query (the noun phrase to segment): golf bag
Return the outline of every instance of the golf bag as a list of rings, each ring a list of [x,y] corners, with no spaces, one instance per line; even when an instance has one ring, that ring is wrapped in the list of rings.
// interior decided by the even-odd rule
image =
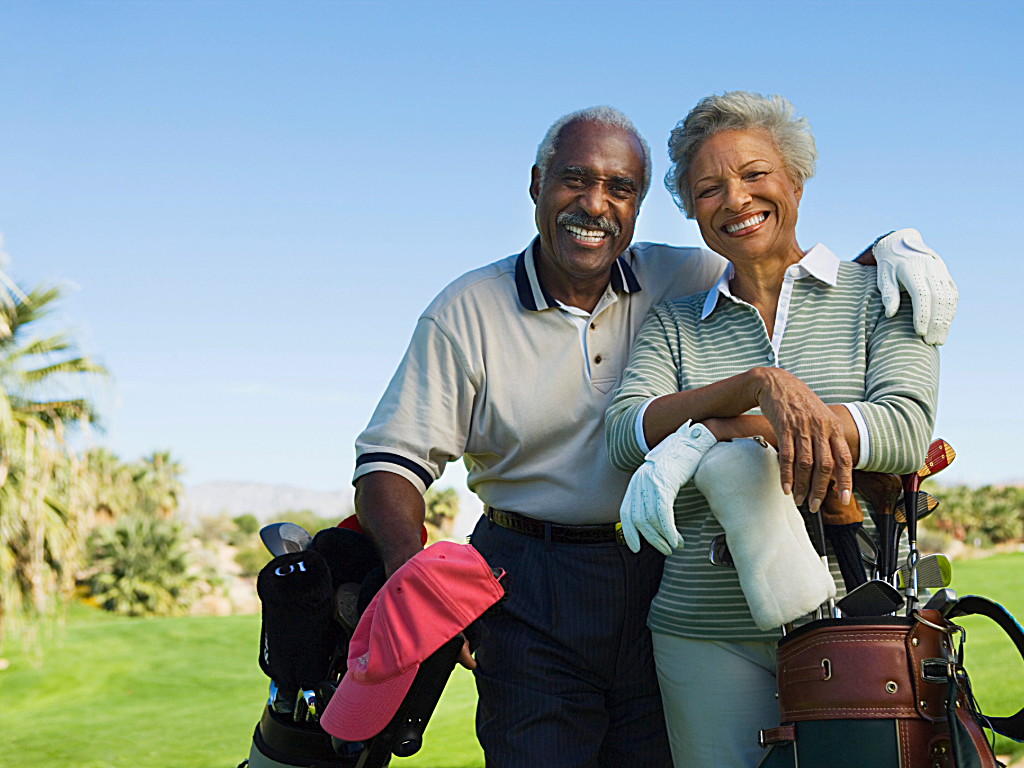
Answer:
[[[386,582],[383,566],[369,539],[362,532],[348,528],[328,528],[316,534],[307,550],[279,555],[264,568],[256,581],[263,608],[259,665],[271,679],[271,696],[255,729],[247,768],[379,768],[389,764],[391,755],[407,757],[421,749],[423,732],[457,661],[464,641],[462,635],[451,638],[420,664],[413,682],[396,713],[380,732],[365,741],[346,742],[329,735],[319,721],[346,671],[351,636],[363,611]],[[473,650],[479,639],[471,624],[464,632]],[[500,586],[507,591],[507,579]]]
[[[759,742],[768,750],[759,768],[995,768],[998,764],[984,733],[985,728],[1019,741],[1024,739],[1024,709],[1007,718],[985,717],[976,703],[964,664],[965,630],[950,619],[976,614],[992,619],[1007,633],[1024,660],[1024,631],[1004,608],[982,597],[966,596],[945,611],[923,609],[910,616],[882,616],[818,620],[801,627],[779,640],[777,655],[777,683],[781,726],[760,731]]]

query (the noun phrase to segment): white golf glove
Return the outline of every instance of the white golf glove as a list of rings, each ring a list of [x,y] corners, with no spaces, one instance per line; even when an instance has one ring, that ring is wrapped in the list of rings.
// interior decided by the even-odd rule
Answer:
[[[915,330],[929,345],[943,345],[957,307],[958,291],[943,261],[932,249],[925,245],[919,233],[913,229],[902,229],[880,238],[872,247],[877,266],[877,283],[888,318],[896,314],[900,305],[900,284],[908,293],[913,304]]]
[[[775,629],[813,610],[836,594],[835,583],[811,544],[802,518],[791,495],[783,494],[779,477],[780,470],[776,450],[759,438],[745,438],[717,444],[706,454],[694,476],[694,485],[706,498],[713,514],[724,530],[740,584],[755,623],[763,631]]]
[[[713,434],[702,424],[693,425],[688,421],[647,454],[646,460],[632,477],[620,508],[620,519],[625,542],[634,553],[639,552],[641,544],[638,531],[657,549],[667,556],[682,544],[674,519],[674,502],[681,488],[691,479],[704,454],[718,442]]]

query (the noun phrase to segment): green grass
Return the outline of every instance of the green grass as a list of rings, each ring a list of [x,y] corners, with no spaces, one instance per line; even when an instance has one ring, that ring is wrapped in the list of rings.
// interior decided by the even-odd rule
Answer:
[[[965,666],[970,676],[976,697],[985,715],[1010,716],[1024,706],[1024,663],[1006,635],[990,620],[980,617],[965,617],[956,621],[967,630],[967,641],[965,645]],[[967,561],[954,561],[952,587],[962,597],[969,594],[977,594],[999,602],[1020,622],[1024,624],[1024,552]],[[1016,760],[1024,755],[1024,745],[997,736],[995,748],[998,755],[1012,755]]]
[[[44,664],[33,669],[16,639],[8,639],[3,655],[11,664],[0,676],[0,737],[3,766],[98,768],[234,768],[248,754],[252,733],[267,696],[267,679],[257,665],[260,617],[145,619],[120,618],[77,604],[72,609],[63,638],[44,642]],[[475,690],[471,674],[459,668],[452,678],[425,737],[424,750],[410,759],[394,759],[391,765],[463,768],[483,766],[482,754],[474,734]]]
[[[0,763],[9,766],[96,768],[233,768],[247,755],[252,732],[266,698],[267,680],[257,666],[259,617],[144,619],[119,618],[75,604],[62,637],[44,641],[44,664],[34,669],[15,638],[9,638],[3,654],[12,663],[0,676]],[[422,751],[411,758],[393,760],[393,767],[480,768],[483,757],[474,735],[473,720],[476,696],[471,674],[458,667],[429,726]],[[987,714],[1008,715],[1024,705],[1024,666],[1007,638],[989,621],[967,618],[966,662],[979,700]],[[1024,618],[1024,554],[1013,554],[955,563],[953,587],[960,594],[980,594],[999,601],[1018,618]],[[1024,755],[1024,746],[1002,739],[996,745],[999,754]]]

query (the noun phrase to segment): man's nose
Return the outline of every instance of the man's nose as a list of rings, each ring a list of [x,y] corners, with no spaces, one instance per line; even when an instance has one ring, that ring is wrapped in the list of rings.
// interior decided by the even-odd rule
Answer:
[[[602,184],[591,184],[584,190],[579,199],[579,204],[583,211],[588,215],[596,218],[608,212],[608,197]]]

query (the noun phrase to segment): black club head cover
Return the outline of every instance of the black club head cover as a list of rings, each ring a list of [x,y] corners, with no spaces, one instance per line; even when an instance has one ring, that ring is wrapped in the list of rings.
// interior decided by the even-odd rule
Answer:
[[[332,527],[321,530],[314,537],[309,549],[318,552],[325,560],[330,570],[333,590],[346,583],[361,584],[368,573],[382,563],[381,559],[369,537],[364,534],[345,528]]]
[[[281,688],[310,690],[325,678],[334,649],[341,636],[341,628],[332,618],[333,595],[330,570],[322,556],[316,552],[308,551],[284,554],[271,561],[258,575],[257,591],[262,603],[262,624],[259,663],[264,672]]]

